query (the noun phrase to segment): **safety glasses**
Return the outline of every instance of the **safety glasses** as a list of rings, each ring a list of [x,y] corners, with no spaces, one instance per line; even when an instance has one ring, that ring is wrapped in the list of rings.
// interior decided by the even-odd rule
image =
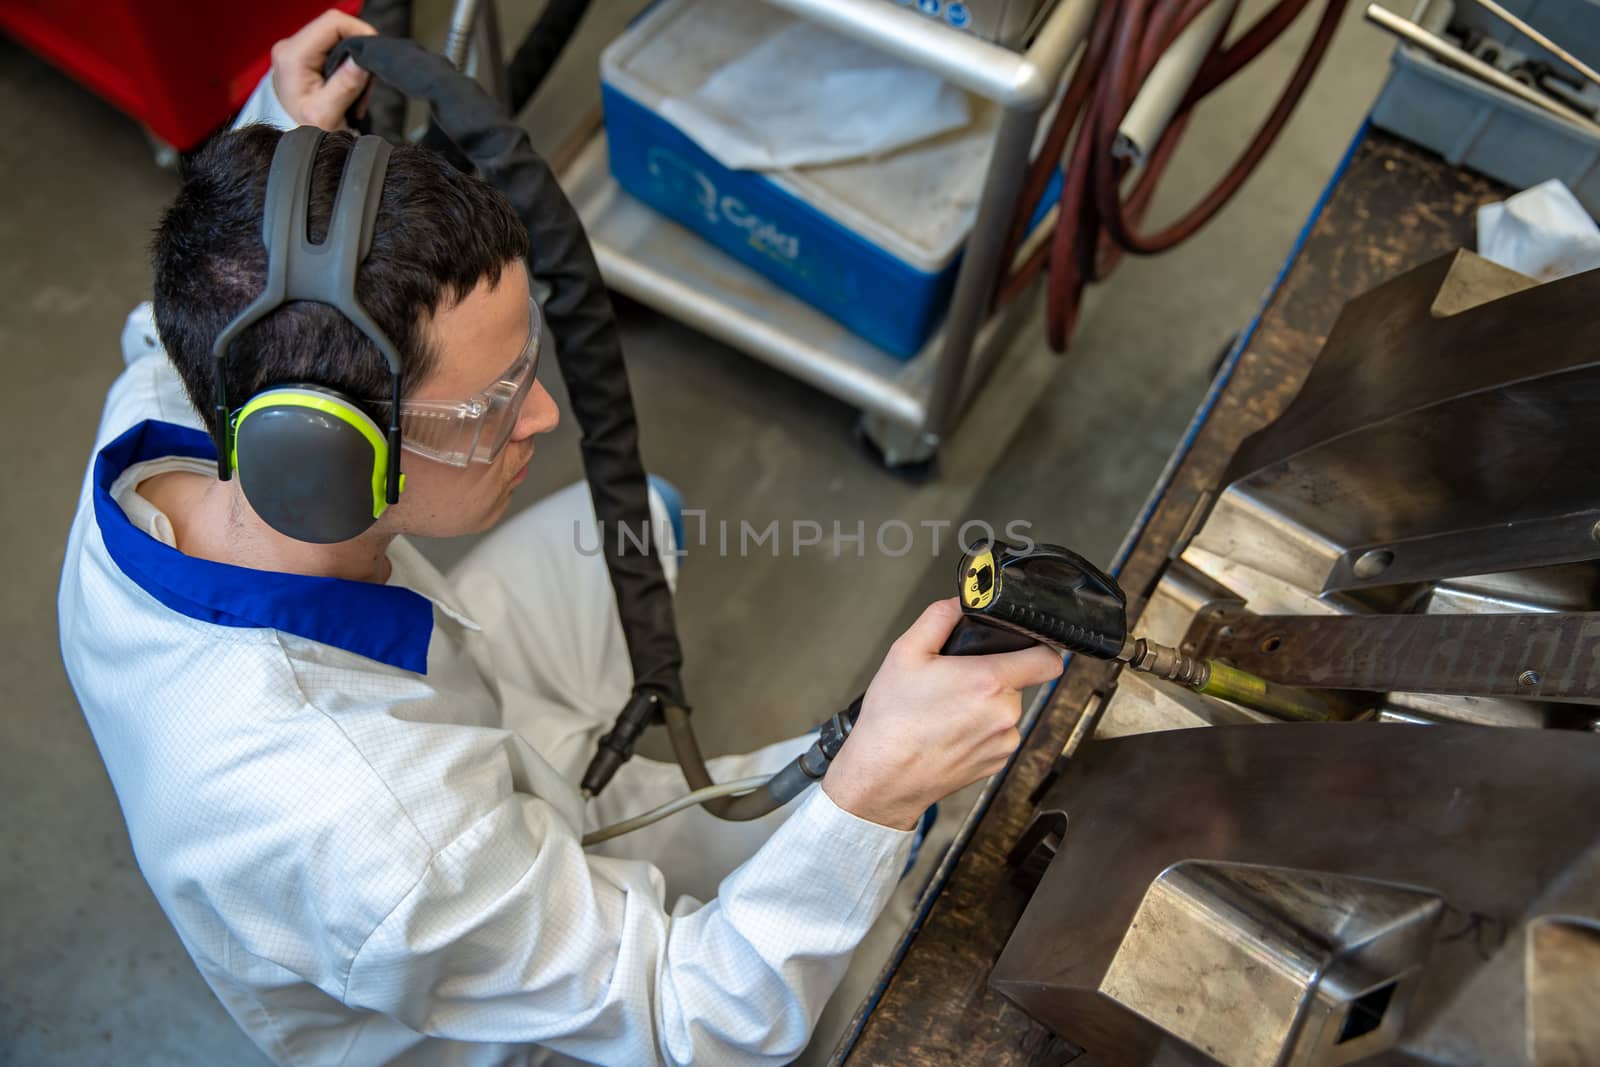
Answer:
[[[404,451],[461,469],[471,462],[492,463],[509,440],[536,375],[544,334],[544,322],[536,301],[529,299],[529,335],[515,361],[486,390],[464,400],[451,402],[402,400],[400,424]]]

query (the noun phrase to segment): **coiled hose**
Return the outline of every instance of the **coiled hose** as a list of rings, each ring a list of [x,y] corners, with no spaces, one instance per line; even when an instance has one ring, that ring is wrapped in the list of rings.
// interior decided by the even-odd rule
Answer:
[[[1225,28],[1201,64],[1186,95],[1126,198],[1122,187],[1132,165],[1115,151],[1120,124],[1159,59],[1207,7],[1222,0],[1103,0],[1095,16],[1084,51],[1025,184],[1002,262],[1012,262],[1026,235],[1027,226],[1059,164],[1063,177],[1056,228],[998,287],[996,303],[1009,303],[1048,266],[1047,338],[1054,351],[1064,351],[1076,324],[1083,291],[1088,282],[1103,280],[1124,253],[1155,254],[1172,248],[1197,233],[1238,191],[1282,131],[1325,54],[1348,0],[1326,0],[1316,29],[1287,85],[1245,149],[1214,187],[1178,219],[1152,234],[1141,231],[1142,220],[1162,175],[1184,133],[1192,108],[1276,41],[1309,5],[1311,0],[1281,0],[1229,45]]]

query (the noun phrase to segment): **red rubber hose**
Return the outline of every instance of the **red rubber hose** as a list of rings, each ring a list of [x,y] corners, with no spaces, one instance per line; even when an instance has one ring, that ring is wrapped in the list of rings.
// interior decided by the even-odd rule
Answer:
[[[1119,125],[1159,59],[1213,0],[1104,0],[1091,25],[1085,49],[1020,196],[1004,262],[1012,259],[1059,161],[1066,158],[1055,230],[998,288],[996,301],[1004,304],[1020,293],[1046,265],[1049,271],[1047,338],[1055,351],[1063,351],[1074,329],[1084,286],[1105,276],[1125,252],[1149,255],[1169,250],[1201,229],[1237,193],[1281,133],[1325,54],[1348,0],[1326,0],[1319,23],[1294,72],[1250,142],[1213,188],[1175,221],[1152,233],[1142,232],[1142,220],[1163,173],[1183,136],[1192,108],[1275,42],[1310,4],[1310,0],[1281,0],[1228,45],[1225,30],[1201,65],[1189,91],[1126,198],[1123,189],[1130,165],[1113,152]]]

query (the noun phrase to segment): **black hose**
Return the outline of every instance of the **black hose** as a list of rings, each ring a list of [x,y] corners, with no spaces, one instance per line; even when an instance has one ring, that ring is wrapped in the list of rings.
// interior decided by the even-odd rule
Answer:
[[[731,821],[746,821],[767,814],[791,800],[811,784],[822,779],[852,731],[861,712],[865,693],[857,696],[846,709],[821,723],[811,747],[780,770],[763,788],[743,796],[710,800],[702,805],[711,815]],[[1033,638],[968,616],[960,621],[940,649],[941,654],[960,656],[1002,654],[1032,647],[1036,643]],[[690,724],[688,713],[681,708],[667,707],[663,715],[675,756],[692,792],[714,784]]]
[[[405,134],[406,97],[393,86],[380,80],[376,80],[368,93],[365,117],[365,129],[394,143],[403,139]],[[364,0],[360,17],[375,29],[379,35],[397,38],[409,38],[412,34],[412,0]]]
[[[543,83],[574,36],[592,0],[549,0],[505,67],[509,114],[518,115]],[[375,83],[368,95],[365,116],[359,128],[398,143],[405,138],[406,97],[385,81]],[[366,0],[360,17],[374,27],[381,37],[411,38],[413,21],[411,0]],[[466,161],[447,134],[431,121],[420,143],[448,157],[459,169],[471,170]]]
[[[412,22],[412,0],[364,0],[359,17],[374,28],[380,36],[407,38],[411,36]]]
[[[820,779],[820,773],[814,775],[806,772],[806,762],[803,757],[787,764],[763,787],[751,793],[733,797],[724,797],[705,802],[702,806],[708,813],[728,821],[750,821],[778,809]],[[668,707],[665,712],[665,721],[674,754],[692,791],[714,785],[686,711],[677,707]],[[826,760],[820,769],[825,771]]]
[[[651,529],[648,488],[618,327],[608,293],[580,219],[545,161],[533,150],[527,135],[475,81],[413,41],[371,36],[343,40],[328,60],[330,70],[347,56],[406,95],[429,101],[436,122],[488,182],[505,194],[526,224],[530,235],[529,270],[551,290],[542,308],[556,342],[556,354],[582,436],[580,445],[589,486],[604,536],[603,549],[633,670],[635,690],[658,694],[663,704],[688,707],[680,676],[682,661],[670,590],[657,551],[657,539],[618,536],[624,528],[640,536]]]
[[[574,35],[590,4],[590,0],[548,0],[544,9],[507,64],[506,72],[511,114],[518,114],[537,91]]]

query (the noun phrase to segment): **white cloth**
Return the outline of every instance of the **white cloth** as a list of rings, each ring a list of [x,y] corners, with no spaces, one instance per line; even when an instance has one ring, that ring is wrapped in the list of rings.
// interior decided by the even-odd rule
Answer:
[[[605,1064],[786,1062],[800,1051],[855,947],[891,894],[913,836],[850,816],[817,789],[762,822],[735,827],[693,810],[584,854],[581,832],[642,811],[684,791],[677,768],[635,758],[587,810],[574,782],[631,683],[604,562],[572,547],[595,544],[587,492],[577,485],[524,512],[484,541],[447,580],[403,539],[392,544],[389,586],[271,574],[189,559],[170,546],[171,525],[136,489],[150,473],[207,458],[211,448],[158,342],[145,305],[131,315],[123,334],[126,369],[111,389],[66,549],[58,605],[63,659],[118,796],[141,870],[207,982],[261,1049],[282,1064],[507,1064],[539,1061],[549,1051]],[[711,762],[718,779],[774,771],[806,743],[802,739]]]

